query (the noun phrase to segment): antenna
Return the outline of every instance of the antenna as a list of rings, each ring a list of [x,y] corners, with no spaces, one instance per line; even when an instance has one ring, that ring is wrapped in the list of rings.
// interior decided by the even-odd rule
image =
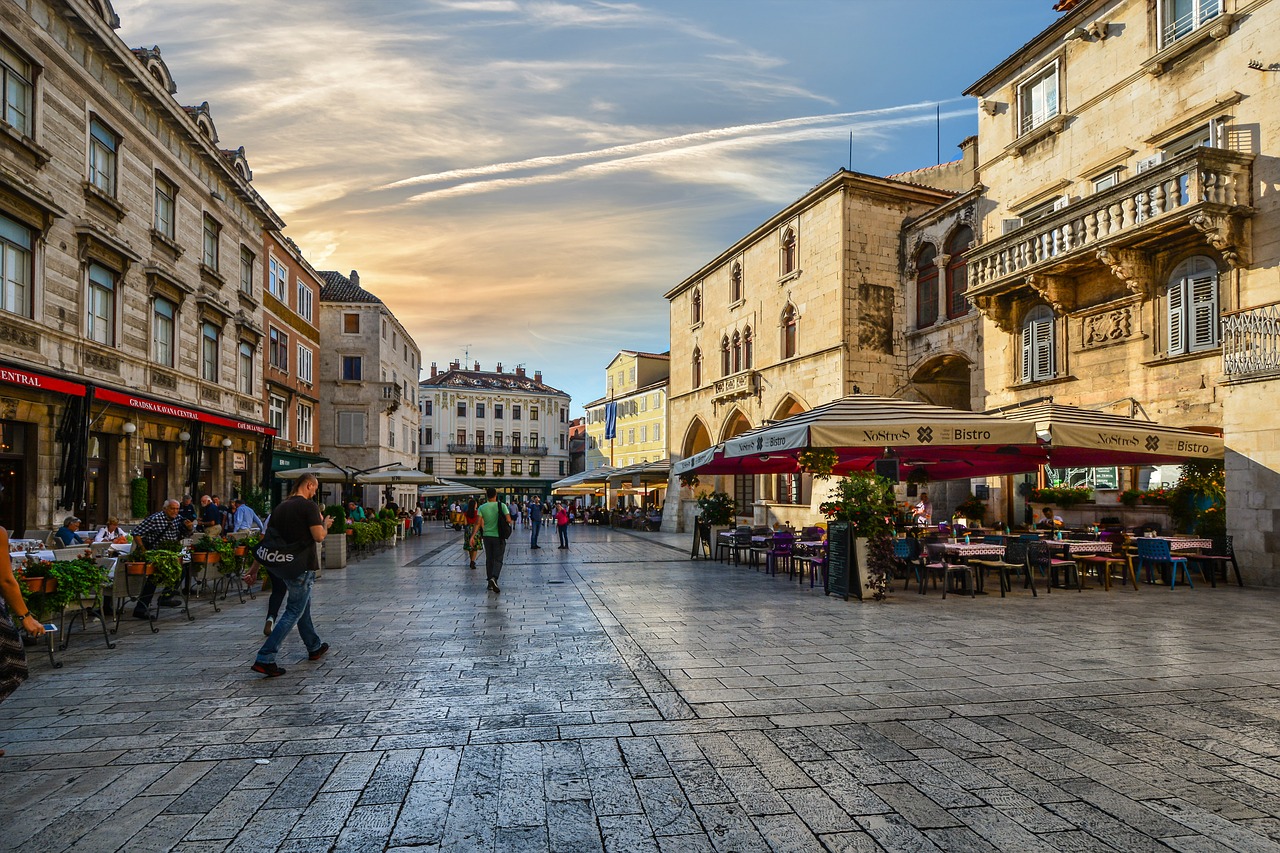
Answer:
[[[851,129],[849,136],[848,170],[848,171],[852,172],[852,164],[853,142],[853,132]]]
[[[463,369],[467,369],[466,365],[470,364],[470,360],[469,351],[471,344],[469,344],[464,346],[464,356],[462,361]]]
[[[941,165],[941,141],[940,118],[940,103],[935,105],[936,113],[936,124],[937,146],[937,164]]]

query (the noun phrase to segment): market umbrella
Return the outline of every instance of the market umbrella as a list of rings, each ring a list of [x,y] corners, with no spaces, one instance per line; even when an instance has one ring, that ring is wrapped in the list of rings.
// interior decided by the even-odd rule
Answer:
[[[605,486],[611,473],[617,469],[608,466],[603,466],[574,474],[552,483],[550,490],[552,494],[570,495],[575,494],[594,494]]]
[[[355,473],[332,463],[325,463],[306,467],[291,469],[275,472],[274,476],[281,479],[292,480],[307,474],[315,475],[319,482],[349,482]]]
[[[1039,438],[1046,447],[1051,465],[1055,467],[1094,467],[1116,465],[1180,464],[1190,459],[1224,459],[1224,440],[1219,436],[1109,413],[1093,411],[1056,403],[1048,399],[995,411],[1007,419],[1033,424]]]
[[[616,469],[609,473],[607,478],[610,484],[621,483],[633,484],[637,482],[647,485],[653,483],[666,483],[670,480],[671,466],[670,461],[665,459],[639,463]]]
[[[441,479],[438,485],[420,485],[418,489],[419,496],[428,497],[461,496],[480,495],[485,493],[483,489],[449,480]]]
[[[399,465],[379,470],[356,474],[355,482],[364,485],[400,485],[405,484],[428,485],[438,485],[441,481],[435,476],[405,465]]]

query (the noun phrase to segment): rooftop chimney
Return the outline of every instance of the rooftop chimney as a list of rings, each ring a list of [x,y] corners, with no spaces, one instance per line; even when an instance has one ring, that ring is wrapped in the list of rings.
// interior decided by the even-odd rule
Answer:
[[[501,362],[498,362],[496,368],[496,372],[500,374],[504,373],[503,372],[503,366]]]
[[[476,361],[474,363],[474,371],[476,372],[480,372],[481,367],[480,366],[480,362]]]
[[[456,360],[450,361],[449,368],[451,370],[456,370],[460,369],[460,362]]]
[[[517,365],[515,369],[515,373],[517,377],[522,377],[522,378],[526,376],[526,372],[524,367]]]
[[[534,381],[540,383],[542,382],[542,374],[540,370],[534,372]]]
[[[349,278],[351,284],[358,287],[360,284],[359,273],[355,270],[351,270]]]
[[[436,378],[438,374],[437,365],[434,361],[431,364],[431,372],[430,374],[431,378]]]

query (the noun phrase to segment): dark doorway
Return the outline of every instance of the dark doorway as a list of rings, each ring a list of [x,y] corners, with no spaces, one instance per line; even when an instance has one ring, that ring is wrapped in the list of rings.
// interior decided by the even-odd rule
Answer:
[[[26,424],[0,421],[0,525],[10,532],[11,537],[25,534],[27,495]]]
[[[85,527],[96,527],[104,525],[111,513],[110,498],[111,486],[109,457],[106,450],[110,445],[111,438],[101,433],[92,433],[89,438],[86,473],[86,502],[82,513]]]
[[[169,480],[167,447],[163,442],[148,440],[144,445],[146,456],[143,469],[143,476],[148,486],[148,513],[153,513],[159,510],[168,497],[167,493]]]

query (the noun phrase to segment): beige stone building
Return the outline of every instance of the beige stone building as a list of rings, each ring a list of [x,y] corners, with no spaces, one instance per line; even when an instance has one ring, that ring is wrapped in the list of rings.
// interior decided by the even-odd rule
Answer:
[[[254,189],[244,151],[222,148],[207,103],[185,107],[158,48],[130,49],[115,33],[119,21],[107,0],[34,0],[0,5],[0,59],[5,107],[0,113],[0,506],[0,523],[12,531],[53,526],[70,511],[94,524],[111,515],[132,518],[131,489],[146,486],[145,510],[185,491],[228,494],[235,485],[259,480],[269,428],[262,421],[262,378],[256,362],[261,339],[261,256],[264,231],[284,225]]]
[[[652,353],[623,350],[606,367],[606,395],[586,404],[586,471],[608,465],[620,467],[667,458],[667,400],[670,353]],[[617,403],[616,436],[612,441],[605,439],[606,403]]]
[[[901,344],[905,303],[900,286],[901,224],[953,199],[955,192],[841,170],[725,250],[666,294],[670,304],[671,348],[668,442],[673,462],[770,420],[777,420],[855,391],[893,396],[902,393],[906,366]],[[712,485],[733,494],[743,516],[761,523],[810,519],[814,497],[808,475],[722,477]],[[666,500],[664,527],[680,528],[692,517],[691,492],[685,489],[681,501]]]
[[[320,454],[340,465],[366,472],[399,464],[413,469],[418,467],[418,376],[421,365],[420,348],[381,299],[361,286],[359,274],[354,269],[348,277],[334,271],[320,271],[324,284],[320,291],[319,314],[320,339],[323,343],[319,357],[321,413],[318,419]],[[382,486],[358,486],[356,499],[368,507],[381,508],[387,496]],[[401,508],[417,504],[417,485],[403,484],[392,487],[391,497]]]
[[[980,177],[985,189],[978,203],[975,246],[969,253],[969,295],[983,315],[980,373],[985,390],[974,406],[987,409],[1052,395],[1056,402],[1129,414],[1134,411],[1176,426],[1224,430],[1228,451],[1228,517],[1238,556],[1254,581],[1277,583],[1277,469],[1280,457],[1270,416],[1277,398],[1276,302],[1280,299],[1280,205],[1273,190],[1280,178],[1274,154],[1280,121],[1275,69],[1280,4],[1265,0],[1067,0],[1062,17],[967,90],[979,100]]]

